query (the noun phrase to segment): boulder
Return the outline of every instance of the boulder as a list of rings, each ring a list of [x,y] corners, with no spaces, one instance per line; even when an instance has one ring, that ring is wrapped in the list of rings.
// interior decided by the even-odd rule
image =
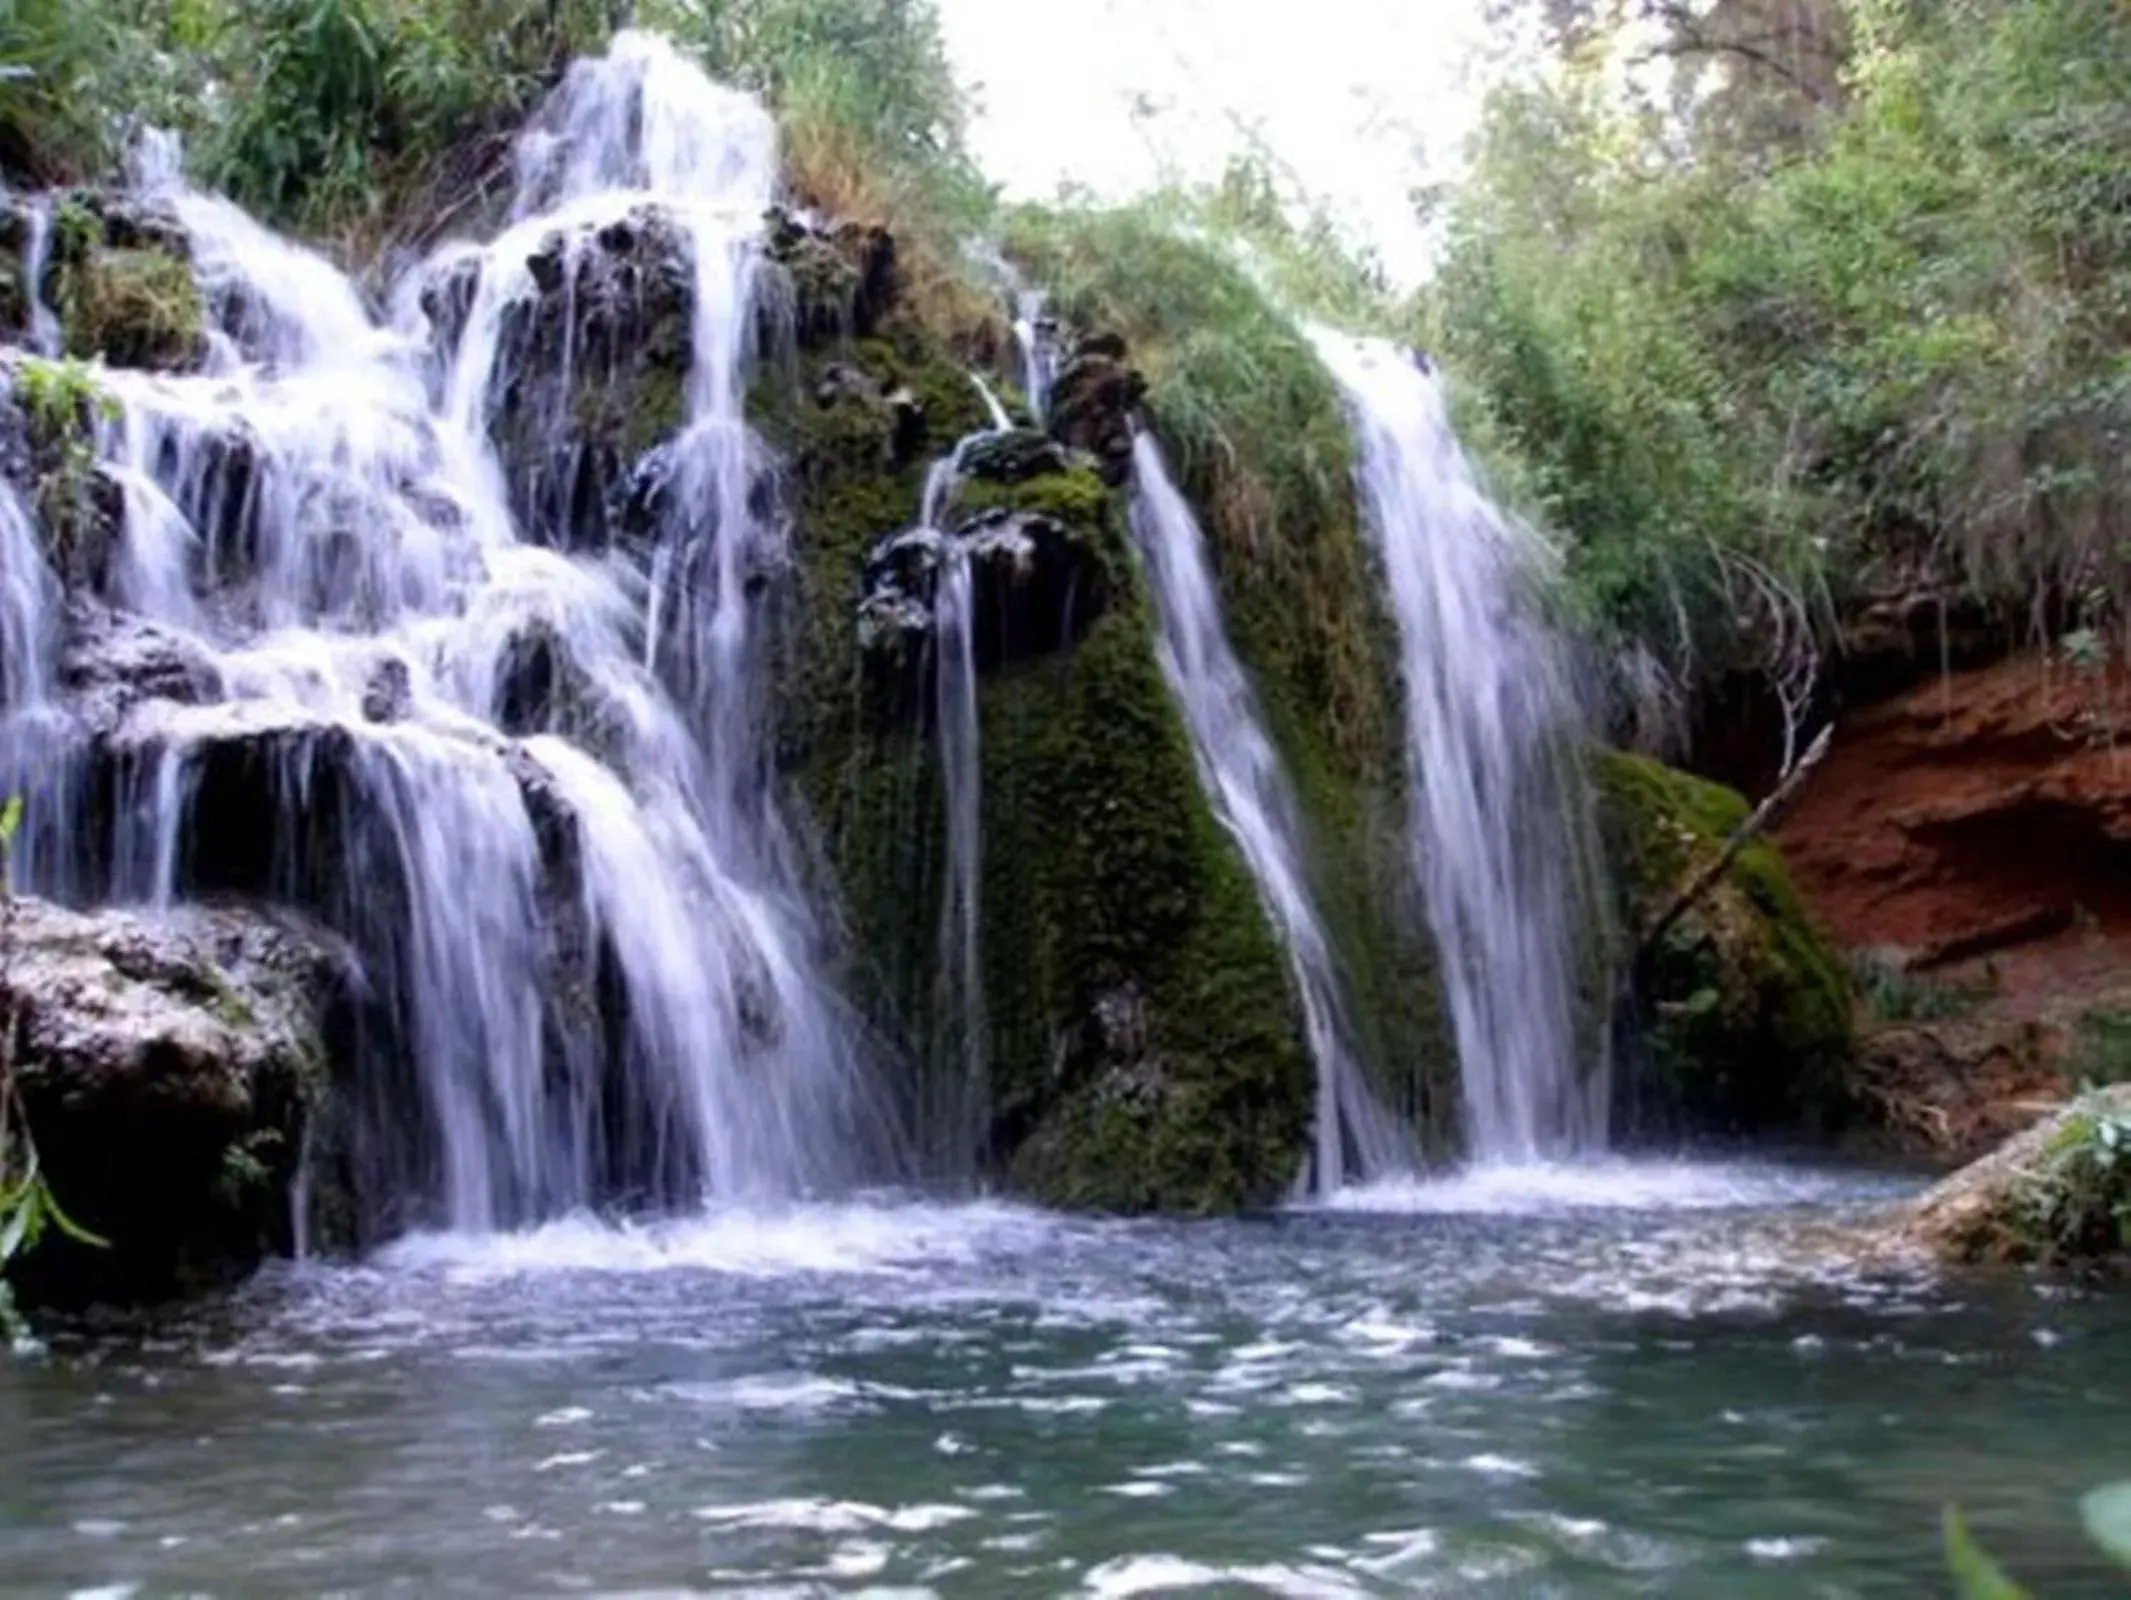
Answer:
[[[1125,342],[1116,335],[1096,334],[1081,338],[1059,369],[1053,385],[1050,408],[1050,431],[1060,440],[1095,457],[1104,482],[1117,487],[1130,480],[1133,443],[1133,416],[1146,392],[1146,379],[1127,363]]]
[[[170,371],[191,370],[205,353],[205,307],[193,274],[189,237],[172,208],[157,200],[98,191],[79,191],[61,198],[53,215],[51,243],[42,288],[46,302],[56,311],[66,354],[83,359],[97,358],[113,366]]]
[[[100,1249],[52,1235],[21,1263],[19,1287],[33,1303],[145,1302],[229,1281],[291,1242],[287,1187],[301,1157],[307,1124],[327,1091],[326,1020],[349,973],[344,958],[315,933],[242,911],[191,909],[153,916],[116,910],[87,915],[26,898],[16,901],[0,955],[0,1021],[12,1020],[15,1070],[22,1106],[52,1191],[73,1220],[109,1241]]]
[[[2120,1267],[2131,1242],[2131,1083],[2091,1091],[2055,1109],[1988,1155],[1950,1176],[1901,1211],[1881,1241],[1896,1250],[1926,1253],[1947,1261],[2017,1263],[2063,1268]]]
[[[1631,1134],[1649,1137],[1833,1131],[1850,1115],[1854,1053],[1852,980],[1839,955],[1800,903],[1780,853],[1766,839],[1748,845],[1721,879],[1654,944],[1629,976],[1629,1070],[1620,1074],[1620,1119]],[[1631,941],[1640,936],[1700,862],[1716,854],[1750,809],[1738,793],[1643,758],[1608,750],[1593,755],[1601,831],[1616,898],[1615,920]]]

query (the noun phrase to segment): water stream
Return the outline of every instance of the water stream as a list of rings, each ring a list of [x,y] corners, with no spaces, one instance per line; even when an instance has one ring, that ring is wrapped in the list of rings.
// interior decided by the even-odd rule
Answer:
[[[1378,1179],[1410,1168],[1413,1159],[1401,1130],[1372,1095],[1355,1053],[1335,951],[1315,906],[1308,879],[1303,817],[1287,776],[1263,723],[1254,692],[1227,638],[1203,534],[1150,433],[1135,436],[1131,529],[1151,583],[1161,627],[1158,655],[1164,675],[1186,718],[1201,779],[1218,818],[1236,842],[1287,952],[1301,1002],[1317,1082],[1312,1155],[1306,1188],[1322,1196],[1334,1193],[1350,1181]]]
[[[2072,1523],[2076,1493],[2122,1467],[2131,1311],[2121,1299],[1862,1275],[1815,1250],[1816,1232],[1887,1192],[1874,1181],[1776,1168],[1655,1168],[1592,1173],[1539,1194],[1473,1179],[1408,1186],[1398,1213],[1313,1212],[1218,1223],[1078,1221],[1004,1207],[879,1203],[740,1211],[622,1231],[572,1219],[515,1237],[413,1237],[359,1269],[287,1269],[153,1333],[61,1334],[48,1362],[0,1364],[0,1594],[422,1593],[1445,1596],[1910,1597],[1947,1592],[1936,1544],[1941,1503],[1958,1498],[1989,1542],[2041,1595],[2113,1595]]]
[[[1588,1154],[1605,1144],[1606,1083],[1577,1027],[1578,943],[1599,902],[1579,895],[1579,877],[1593,858],[1587,813],[1572,766],[1585,729],[1559,642],[1539,610],[1544,545],[1487,497],[1457,440],[1439,382],[1395,346],[1320,330],[1313,335],[1319,354],[1347,394],[1355,426],[1364,512],[1382,556],[1402,644],[1408,748],[1413,778],[1412,847],[1438,949],[1460,1063],[1468,1154],[1477,1162],[1523,1164]]]
[[[114,736],[140,774],[104,841],[64,791],[89,732],[58,759],[11,718],[7,780],[32,790],[22,882],[36,891],[158,901],[187,890],[227,839],[200,797],[229,760],[262,761],[278,795],[276,893],[320,909],[354,939],[418,1093],[426,1134],[391,1104],[360,1154],[394,1204],[466,1229],[515,1224],[619,1193],[664,1200],[819,1192],[875,1167],[888,1123],[868,1110],[854,1028],[820,966],[824,947],[769,771],[761,610],[785,563],[782,525],[761,494],[773,464],[743,420],[764,216],[778,177],[774,123],[757,101],[713,84],[657,37],[623,33],[605,57],[578,63],[518,143],[515,217],[493,243],[449,245],[403,284],[383,322],[337,269],[182,181],[172,146],[149,142],[135,167],[184,223],[212,321],[209,369],[196,375],[102,374],[119,407],[98,448],[125,501],[115,597],[202,671],[188,696],[142,702]],[[649,538],[640,546],[573,549],[566,529],[516,518],[493,437],[503,395],[537,386],[509,327],[537,293],[532,256],[556,244],[570,285],[604,228],[648,214],[678,232],[694,273],[685,419]],[[543,932],[563,925],[535,810],[553,804],[570,819],[584,939],[616,996],[599,1014],[564,1007]],[[578,687],[595,724],[506,725],[528,650]],[[11,702],[36,684],[14,641],[39,592],[1,506]],[[422,302],[471,276],[463,325],[431,327]],[[571,450],[567,365],[548,413],[557,458]]]

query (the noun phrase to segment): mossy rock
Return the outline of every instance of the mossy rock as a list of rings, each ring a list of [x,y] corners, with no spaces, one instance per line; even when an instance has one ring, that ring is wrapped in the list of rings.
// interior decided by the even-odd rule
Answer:
[[[1219,1211],[1276,1199],[1294,1177],[1308,1131],[1312,1076],[1285,964],[1240,859],[1203,802],[1186,735],[1155,661],[1153,616],[1126,542],[1123,502],[1080,460],[1004,482],[967,483],[956,517],[1044,516],[1098,560],[1110,593],[1081,635],[1044,652],[991,662],[979,685],[983,850],[981,900],[989,1080],[976,1167],[1044,1203],[1118,1210]],[[777,716],[785,762],[807,797],[845,913],[851,992],[912,1061],[905,1101],[914,1110],[952,1101],[951,1020],[936,1013],[944,841],[942,795],[922,693],[885,705],[860,668],[857,613],[869,554],[917,517],[926,463],[987,423],[982,399],[941,342],[900,315],[837,350],[802,350],[796,382],[762,381],[753,399],[757,420],[784,458],[794,503],[798,591]],[[1133,994],[1146,1019],[1125,1044],[1103,1039],[1094,1020],[1119,993]],[[924,419],[923,452],[898,449],[890,394],[908,395]],[[955,1150],[931,1151],[934,1168],[953,1169]]]
[[[74,197],[62,203],[56,214],[45,288],[59,322],[65,353],[79,359],[100,359],[111,365],[152,370],[186,370],[198,364],[204,349],[205,311],[182,228],[173,220],[109,196]]]
[[[1735,1134],[1784,1129],[1810,1133],[1830,1132],[1846,1118],[1855,1053],[1853,984],[1843,960],[1799,901],[1777,847],[1763,838],[1745,847],[1726,873],[1656,944],[1632,978],[1640,1031],[1621,1083],[1622,1110],[1630,1135]],[[1738,793],[1642,757],[1600,749],[1591,758],[1619,926],[1633,934],[1651,923],[1694,868],[1717,854],[1751,809]]]
[[[2131,1085],[2119,1084],[2092,1091],[2059,1108],[1988,1155],[1955,1173],[1904,1209],[1889,1234],[1891,1243],[1957,1262],[2023,1264],[2062,1269],[2121,1269],[2131,1257]]]

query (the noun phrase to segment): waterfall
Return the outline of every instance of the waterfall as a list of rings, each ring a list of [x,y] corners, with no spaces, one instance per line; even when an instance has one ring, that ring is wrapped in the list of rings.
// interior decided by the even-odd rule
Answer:
[[[1056,375],[1057,357],[1054,326],[1045,312],[1045,297],[1036,290],[1022,290],[1017,293],[1012,326],[1022,359],[1021,368],[1022,383],[1029,408],[1038,425],[1043,427],[1048,421],[1050,393]]]
[[[1377,1104],[1355,1057],[1335,953],[1315,908],[1307,879],[1302,818],[1296,798],[1262,721],[1254,692],[1227,639],[1201,530],[1149,433],[1135,436],[1131,528],[1152,586],[1161,624],[1159,656],[1163,674],[1185,715],[1201,780],[1219,819],[1238,844],[1269,916],[1285,945],[1301,1002],[1317,1079],[1311,1185],[1320,1194],[1411,1167],[1409,1152],[1394,1119]]]
[[[917,531],[933,541],[938,561],[932,600],[934,738],[940,765],[948,846],[939,938],[938,1011],[942,1080],[937,1102],[927,1117],[951,1172],[964,1177],[972,1172],[986,1141],[989,1098],[988,1026],[981,962],[982,787],[975,633],[974,581],[968,547],[942,525],[969,451],[981,441],[1011,431],[1012,421],[988,384],[974,372],[970,377],[986,406],[991,428],[966,436],[929,467],[923,489]]]
[[[1460,1063],[1470,1156],[1482,1164],[1527,1162],[1586,1153],[1604,1142],[1605,1074],[1584,1068],[1576,1023],[1578,888],[1590,853],[1588,816],[1573,767],[1582,721],[1562,649],[1538,610],[1547,550],[1486,496],[1451,429],[1444,392],[1436,379],[1391,344],[1317,331],[1316,349],[1346,393],[1355,423],[1365,515],[1379,545],[1402,643],[1408,749],[1413,784],[1412,847],[1441,961]]]
[[[518,143],[512,220],[492,244],[447,246],[402,285],[384,322],[334,267],[182,181],[167,145],[144,149],[135,170],[180,217],[212,323],[206,371],[175,375],[99,371],[120,415],[100,429],[97,452],[125,510],[109,596],[193,674],[186,694],[132,704],[115,729],[76,729],[67,769],[107,752],[123,775],[107,841],[35,763],[9,758],[46,821],[26,888],[162,901],[196,884],[294,897],[341,929],[360,952],[411,1096],[376,1087],[380,1119],[423,1117],[421,1136],[388,1137],[395,1215],[489,1229],[616,1197],[665,1203],[810,1192],[868,1177],[881,1164],[856,1029],[821,966],[825,946],[772,778],[763,607],[788,560],[768,452],[744,422],[762,222],[777,182],[775,125],[757,101],[713,84],[658,37],[625,31],[602,58],[577,63]],[[568,270],[612,227],[648,213],[679,233],[692,277],[684,412],[645,537],[590,550],[514,511],[495,438],[502,399],[538,382],[505,332],[539,294],[532,257],[559,240]],[[51,603],[0,500],[0,590],[10,703],[47,681],[50,667],[16,660]],[[519,707],[528,659],[568,682],[580,721]],[[434,329],[420,307],[463,285],[463,315]],[[542,449],[570,452],[568,405],[557,403]],[[229,814],[264,791],[265,816]]]

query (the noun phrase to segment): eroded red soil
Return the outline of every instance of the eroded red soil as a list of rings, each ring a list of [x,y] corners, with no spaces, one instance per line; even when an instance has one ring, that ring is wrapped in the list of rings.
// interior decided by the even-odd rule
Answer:
[[[1829,756],[1778,835],[1802,895],[1842,945],[1872,951],[1913,978],[1973,995],[1958,1017],[1881,1028],[1868,1048],[1868,1070],[1894,1117],[1949,1148],[1969,1147],[2033,1116],[2033,1105],[2063,1091],[2060,1065],[2081,1015],[2098,1010],[2131,1010],[2131,674],[2120,664],[2084,672],[2032,654],[1934,680],[1841,720]]]

